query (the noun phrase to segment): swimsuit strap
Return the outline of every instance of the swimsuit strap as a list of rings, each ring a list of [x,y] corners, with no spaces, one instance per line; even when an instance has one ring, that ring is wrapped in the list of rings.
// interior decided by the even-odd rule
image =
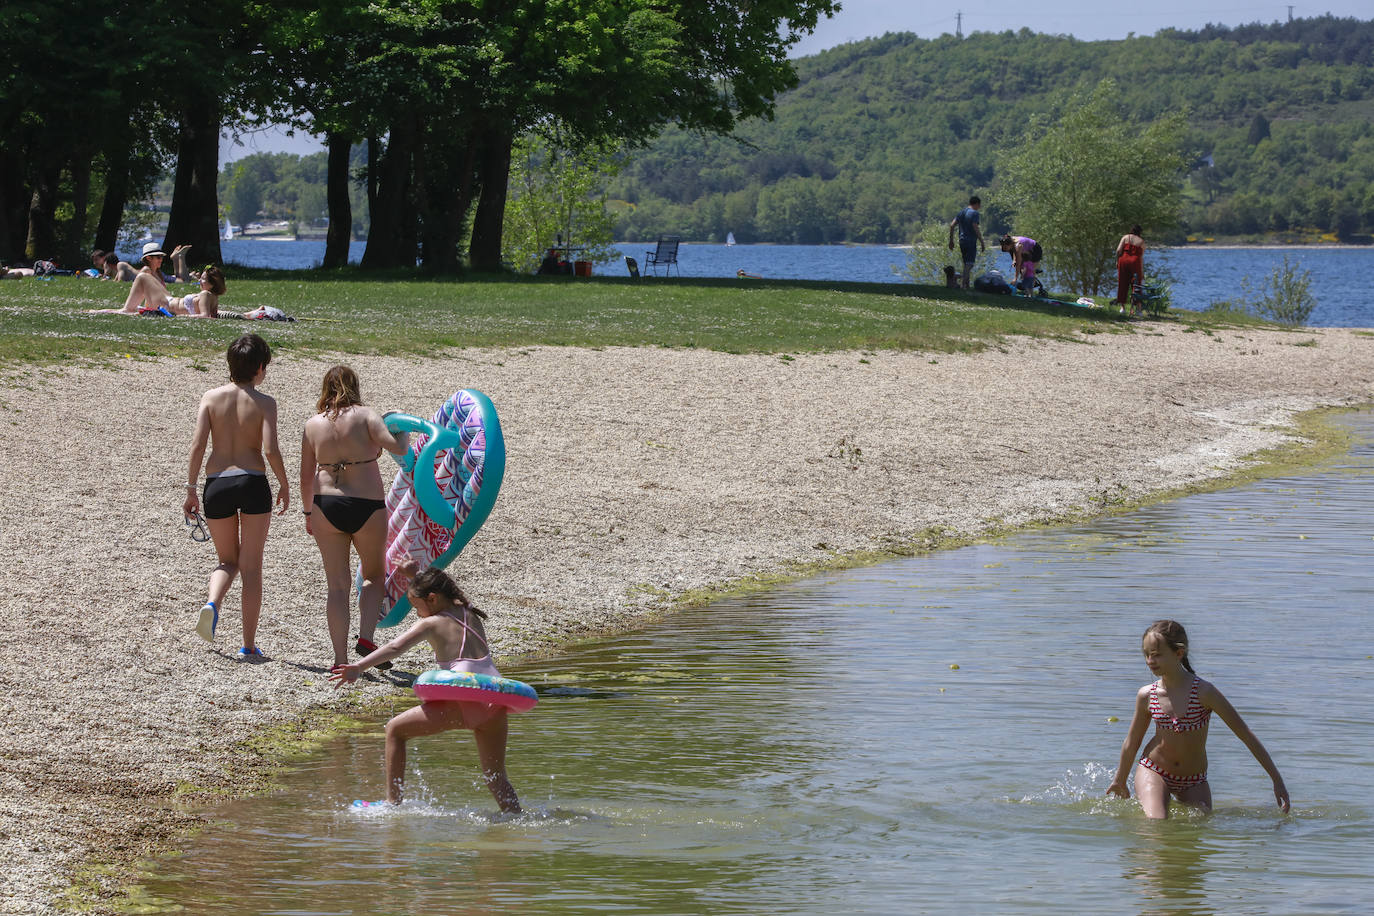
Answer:
[[[1162,681],[1152,683],[1149,707],[1152,718],[1162,726],[1176,732],[1197,730],[1206,726],[1210,718],[1211,710],[1201,705],[1197,697],[1199,677],[1194,674],[1184,712],[1182,716],[1165,714],[1161,709],[1157,694]]]
[[[380,446],[377,455],[371,458],[367,459],[352,461],[343,461],[331,463],[317,463],[317,470],[329,470],[336,475],[345,468],[356,465],[361,465],[378,461],[382,453]]]
[[[447,614],[457,621],[463,629],[463,635],[458,656],[458,660],[462,660],[468,634],[470,633],[476,638],[482,641],[486,650],[486,656],[490,656],[490,647],[486,640],[472,627],[467,623],[465,618],[466,614],[459,614],[449,610],[442,612]],[[466,611],[466,608],[460,607],[459,610]]]

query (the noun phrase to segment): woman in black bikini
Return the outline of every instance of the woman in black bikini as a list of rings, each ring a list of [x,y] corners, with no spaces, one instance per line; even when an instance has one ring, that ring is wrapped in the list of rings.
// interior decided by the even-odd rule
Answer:
[[[382,449],[401,455],[409,447],[405,437],[392,436],[379,413],[361,403],[358,377],[348,366],[335,366],[325,373],[316,415],[306,422],[302,441],[300,482],[307,532],[314,536],[322,556],[327,584],[326,614],[333,650],[332,669],[346,664],[351,586],[350,547],[357,550],[362,581],[359,597],[360,627],[354,650],[364,657],[376,649],[373,638],[380,614],[384,583],[384,556],[387,522],[379,460]]]

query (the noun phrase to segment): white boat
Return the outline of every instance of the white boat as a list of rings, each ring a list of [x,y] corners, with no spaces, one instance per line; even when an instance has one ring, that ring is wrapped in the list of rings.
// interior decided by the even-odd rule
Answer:
[[[223,231],[222,240],[228,241],[234,238],[234,228],[228,219],[226,219]]]
[[[726,246],[736,246],[736,241],[733,232],[727,232]]]

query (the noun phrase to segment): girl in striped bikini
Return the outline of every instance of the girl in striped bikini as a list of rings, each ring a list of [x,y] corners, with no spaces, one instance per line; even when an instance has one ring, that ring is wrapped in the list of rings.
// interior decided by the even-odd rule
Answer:
[[[1123,744],[1118,772],[1107,792],[1123,798],[1131,797],[1126,781],[1134,764],[1136,796],[1148,818],[1167,818],[1170,795],[1182,804],[1210,811],[1212,806],[1211,791],[1207,779],[1206,735],[1213,710],[1248,748],[1272,780],[1278,807],[1286,813],[1291,805],[1286,787],[1267,751],[1234,708],[1214,685],[1197,677],[1188,659],[1187,635],[1182,625],[1170,619],[1153,622],[1143,635],[1142,646],[1147,665],[1160,679],[1138,691],[1133,719]],[[1137,761],[1136,754],[1152,719],[1157,729]]]

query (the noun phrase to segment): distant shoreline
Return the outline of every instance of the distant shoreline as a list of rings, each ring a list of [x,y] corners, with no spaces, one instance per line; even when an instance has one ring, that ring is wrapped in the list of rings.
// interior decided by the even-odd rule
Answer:
[[[1374,245],[1326,243],[1313,244],[1297,243],[1251,244],[1195,243],[1189,243],[1184,245],[1166,246],[1159,246],[1171,250],[1318,250],[1365,250],[1374,251]]]
[[[1156,249],[1179,250],[1365,250],[1374,251],[1374,244],[1357,244],[1284,242],[1280,243],[1186,243],[1179,245],[1156,245]],[[792,246],[823,248],[873,248],[909,251],[914,247],[910,244],[833,242],[812,244],[783,242],[741,242],[732,247],[738,248]],[[684,240],[680,243],[684,246],[702,246],[725,247],[725,243],[700,240]],[[612,245],[653,245],[652,241],[633,241],[617,240]],[[944,246],[934,245],[938,249]]]

